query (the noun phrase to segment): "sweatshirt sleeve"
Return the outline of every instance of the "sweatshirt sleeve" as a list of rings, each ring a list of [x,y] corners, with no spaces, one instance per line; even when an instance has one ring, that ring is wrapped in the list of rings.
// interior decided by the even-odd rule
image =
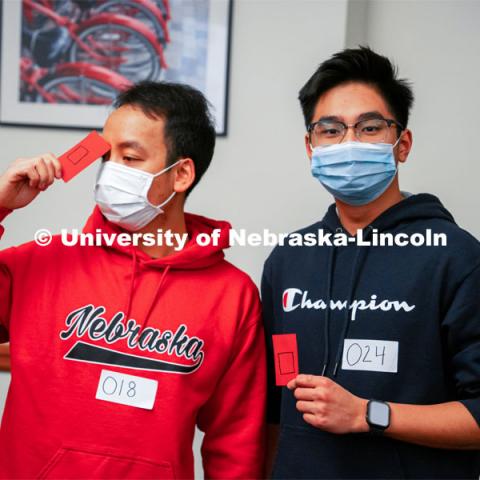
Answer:
[[[261,286],[261,292],[263,311],[263,317],[265,333],[267,361],[267,410],[266,415],[267,423],[274,424],[280,424],[281,391],[281,387],[276,386],[275,377],[274,361],[272,335],[276,333],[274,326],[274,315],[273,308],[272,289],[269,277],[269,266],[266,262],[264,269]]]
[[[257,479],[262,477],[265,448],[265,410],[266,384],[264,336],[260,313],[260,304],[256,293],[255,306],[250,309],[249,317],[256,319],[246,323],[236,335],[229,364],[219,381],[212,396],[198,413],[198,427],[206,433],[201,448],[205,478],[230,479]]]
[[[450,357],[450,363],[453,373],[458,400],[467,408],[480,426],[480,264],[463,279],[457,290],[442,323],[445,330]]]
[[[11,294],[11,273],[4,261],[5,256],[10,249],[0,252],[0,343],[7,342],[9,337],[8,332],[8,327],[10,307],[11,301],[10,302]],[[0,208],[0,222],[12,211],[10,209]],[[4,227],[0,224],[0,239],[4,232]]]

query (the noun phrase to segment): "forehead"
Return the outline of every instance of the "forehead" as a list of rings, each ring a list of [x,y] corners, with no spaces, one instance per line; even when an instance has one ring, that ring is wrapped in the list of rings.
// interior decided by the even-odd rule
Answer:
[[[136,140],[143,144],[159,143],[163,144],[165,122],[163,118],[152,118],[148,116],[138,107],[130,105],[124,105],[112,112],[107,119],[103,129],[103,135],[111,143],[123,141],[125,139],[132,140]]]
[[[335,116],[344,121],[349,122],[353,122],[363,113],[376,111],[382,114],[386,118],[393,118],[393,115],[385,101],[376,88],[363,83],[359,83],[351,82],[334,87],[323,94],[318,100],[314,110],[312,122],[316,121],[322,117],[327,116]]]

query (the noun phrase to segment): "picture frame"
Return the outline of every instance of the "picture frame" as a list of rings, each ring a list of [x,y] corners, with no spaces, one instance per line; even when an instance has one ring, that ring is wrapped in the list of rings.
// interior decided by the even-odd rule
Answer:
[[[233,0],[120,0],[116,1],[95,0],[19,0],[15,1],[2,1],[0,59],[0,124],[4,125],[64,128],[87,130],[100,129],[111,110],[111,102],[121,90],[136,82],[144,80],[163,81],[188,84],[202,91],[209,102],[215,122],[217,135],[227,136],[230,52]]]

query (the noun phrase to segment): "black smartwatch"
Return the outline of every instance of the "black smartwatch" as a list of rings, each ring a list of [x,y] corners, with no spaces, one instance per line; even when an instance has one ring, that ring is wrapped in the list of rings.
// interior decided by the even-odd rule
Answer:
[[[370,432],[377,434],[382,434],[386,428],[388,428],[390,424],[390,407],[388,403],[381,401],[374,400],[370,400],[367,405],[366,420],[370,428]]]

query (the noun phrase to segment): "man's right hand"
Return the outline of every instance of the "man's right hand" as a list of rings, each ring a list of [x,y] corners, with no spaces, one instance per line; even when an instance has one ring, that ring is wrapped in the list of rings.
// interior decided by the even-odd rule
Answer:
[[[48,153],[32,158],[19,158],[14,161],[0,178],[0,207],[8,208],[12,210],[24,207],[30,203],[40,192],[45,190],[54,182],[55,178],[60,179],[62,176],[62,169],[59,160],[52,153]]]

